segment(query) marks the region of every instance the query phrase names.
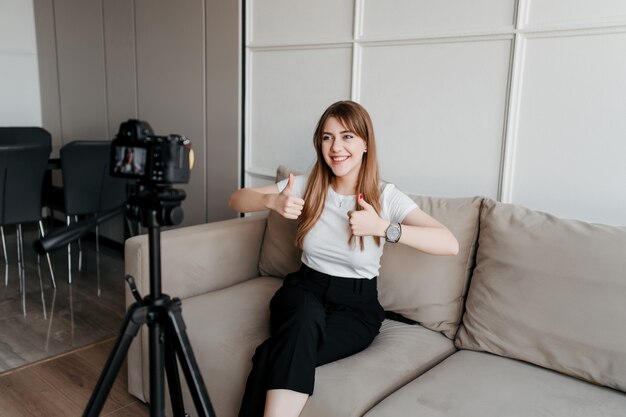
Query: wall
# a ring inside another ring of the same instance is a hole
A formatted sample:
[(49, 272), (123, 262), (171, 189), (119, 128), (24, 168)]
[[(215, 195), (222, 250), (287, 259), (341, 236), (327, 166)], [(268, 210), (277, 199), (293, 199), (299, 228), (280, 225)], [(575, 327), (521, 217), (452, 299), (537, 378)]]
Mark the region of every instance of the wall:
[(18, 0), (0, 0), (0, 126), (39, 126), (41, 122), (41, 109), (39, 91), (39, 83), (37, 49), (32, 1)]
[(181, 133), (192, 140), (196, 163), (189, 183), (181, 187), (188, 193), (183, 205), (185, 215), (184, 226), (235, 217), (235, 213), (227, 205), (228, 195), (239, 186), (240, 89), (240, 6), (238, 2), (223, 0), (189, 0), (181, 2), (162, 0), (34, 0), (41, 82), (42, 125), (53, 134), (53, 152), (58, 155), (60, 147), (73, 140), (105, 140), (113, 138), (121, 122), (131, 118), (138, 118), (149, 122), (156, 134)]
[(493, 0), (436, 2), (424, 0), (322, 0), (314, 2), (282, 0), (247, 0), (246, 33), (245, 183), (249, 186), (271, 182), (277, 164), (287, 164), (302, 172), (311, 166), (314, 156), (311, 138), (316, 120), (328, 104), (347, 97), (360, 102), (370, 111), (376, 128), (382, 175), (408, 193), (447, 196), (483, 195), (568, 217), (609, 224), (626, 225), (626, 90), (626, 3), (622, 1)]

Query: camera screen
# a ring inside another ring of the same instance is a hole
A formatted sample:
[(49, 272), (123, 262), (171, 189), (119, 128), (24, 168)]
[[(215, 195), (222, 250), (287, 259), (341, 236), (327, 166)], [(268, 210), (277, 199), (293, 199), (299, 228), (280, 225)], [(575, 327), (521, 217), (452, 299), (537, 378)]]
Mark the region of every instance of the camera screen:
[(115, 146), (115, 160), (114, 173), (121, 174), (126, 174), (130, 176), (140, 176), (144, 175), (146, 167), (146, 148), (134, 146)]

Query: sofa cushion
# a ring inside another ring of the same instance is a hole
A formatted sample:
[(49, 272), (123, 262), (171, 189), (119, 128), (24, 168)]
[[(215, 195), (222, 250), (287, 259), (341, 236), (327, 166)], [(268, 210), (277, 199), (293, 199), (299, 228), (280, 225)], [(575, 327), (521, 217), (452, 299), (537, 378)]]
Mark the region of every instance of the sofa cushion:
[(453, 340), (460, 323), (468, 281), (474, 265), (481, 198), (442, 198), (418, 196), (411, 196), (420, 208), (448, 227), (459, 241), (459, 253), (455, 256), (437, 256), (429, 255), (406, 246), (386, 244), (381, 262), (379, 289), (379, 300), (386, 310), (398, 313), (405, 317), (418, 322), (428, 329), (441, 332)]
[[(237, 416), (247, 377), (252, 365), (251, 359), (255, 349), (269, 334), (269, 300), (283, 281), (275, 278), (261, 277), (221, 290), (183, 300), (183, 313), (189, 337), (217, 416)], [(440, 334), (418, 326), (389, 321), (385, 321), (379, 334), (367, 349), (352, 356), (317, 368), (315, 390), (303, 413), (303, 417), (322, 416), (333, 417), (360, 416), (383, 398), (455, 352), (454, 343)], [(183, 387), (185, 404), (193, 404), (187, 388)], [(148, 380), (146, 373), (144, 390), (149, 391)]]
[[(458, 239), (460, 246), (459, 255), (452, 257), (443, 257), (428, 255), (402, 245), (387, 244), (382, 258), (379, 285), (379, 298), (384, 308), (417, 322), (429, 329), (440, 332), (453, 339), (456, 333), (461, 317), (468, 279), (474, 264), (475, 247), (477, 239), (479, 212), (482, 198), (442, 198), (418, 196), (411, 196), (423, 210), (447, 226)], [(293, 220), (288, 220), (274, 212), (270, 212), (261, 251), (259, 268), (262, 275), (282, 277), (298, 269), (300, 262), (301, 251), (294, 246), (297, 223)], [(277, 181), (286, 178), (292, 170), (284, 166), (280, 166), (277, 171)]]
[[(271, 276), (284, 278), (286, 275), (299, 269), (302, 251), (295, 246), (295, 240), (297, 228), (297, 220), (293, 220), (287, 219), (275, 212), (270, 210), (268, 217), (265, 233), (261, 249), (259, 264), (259, 270), (261, 274)], [(299, 174), (285, 166), (282, 165), (277, 168), (276, 182), (288, 177), (290, 173)]]
[(283, 278), (288, 274), (298, 270), (301, 264), (301, 256), (302, 252), (299, 248), (295, 246), (295, 241), (297, 225), (297, 220), (286, 219), (274, 211), (270, 211), (267, 221), (261, 252), (259, 263), (259, 272), (263, 275)]
[(515, 417), (542, 416), (583, 417), (595, 416), (612, 417), (622, 417), (626, 408), (626, 394), (561, 375), (552, 371), (514, 360), (479, 352), (459, 351), (420, 377), (387, 398), (365, 415), (365, 417)]
[(477, 263), (470, 286), (462, 325), (455, 342), (459, 348), (480, 350), (522, 360), (603, 385), (626, 391), (626, 333), (623, 329), (626, 321), (626, 228), (584, 223), (580, 221), (559, 219), (551, 215), (508, 204), (486, 201), (481, 214)]
[(338, 361), (317, 368), (314, 393), (307, 403), (300, 417), (360, 417), (368, 410), (383, 399), (451, 355), (456, 351), (451, 340), (438, 333), (417, 325), (410, 325), (385, 319), (379, 334), (370, 346), (363, 351)]

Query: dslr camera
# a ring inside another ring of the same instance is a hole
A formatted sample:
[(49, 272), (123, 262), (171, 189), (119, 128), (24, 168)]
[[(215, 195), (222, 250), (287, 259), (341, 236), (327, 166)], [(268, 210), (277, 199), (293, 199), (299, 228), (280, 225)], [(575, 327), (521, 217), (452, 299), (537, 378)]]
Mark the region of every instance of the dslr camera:
[(181, 135), (173, 134), (166, 136), (156, 136), (151, 127), (147, 122), (135, 119), (129, 119), (128, 121), (121, 123), (118, 133), (111, 143), (110, 174), (115, 177), (135, 179), (140, 183), (148, 185), (167, 185), (177, 183), (188, 183), (190, 174), (190, 155), (192, 155), (190, 140)]

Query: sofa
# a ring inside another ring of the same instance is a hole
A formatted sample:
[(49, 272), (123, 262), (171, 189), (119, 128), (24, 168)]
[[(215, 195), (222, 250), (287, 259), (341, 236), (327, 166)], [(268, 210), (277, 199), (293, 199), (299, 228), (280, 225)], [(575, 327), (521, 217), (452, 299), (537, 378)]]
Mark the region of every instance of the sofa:
[[(484, 198), (446, 198), (411, 196), (422, 209), (449, 227), (460, 243), (459, 255), (451, 257), (430, 256), (401, 245), (385, 245), (379, 279), (379, 298), (388, 315), (372, 345), (356, 355), (316, 368), (316, 388), (301, 414), (305, 417), (433, 417), (626, 416), (626, 228), (561, 219), (549, 214)], [(269, 300), (282, 283), (282, 278), (299, 267), (299, 252), (294, 246), (295, 222), (270, 213), (165, 231), (161, 235), (163, 292), (180, 298), (188, 334), (217, 416), (236, 417), (255, 348), (269, 335)], [(147, 327), (131, 346), (128, 357), (128, 390), (138, 398), (149, 403), (148, 349)], [(126, 273), (133, 275), (141, 292), (148, 292), (148, 238), (140, 236), (129, 239), (125, 246)], [(184, 387), (185, 403), (194, 416), (192, 399)], [(135, 300), (127, 293), (128, 305)]]

